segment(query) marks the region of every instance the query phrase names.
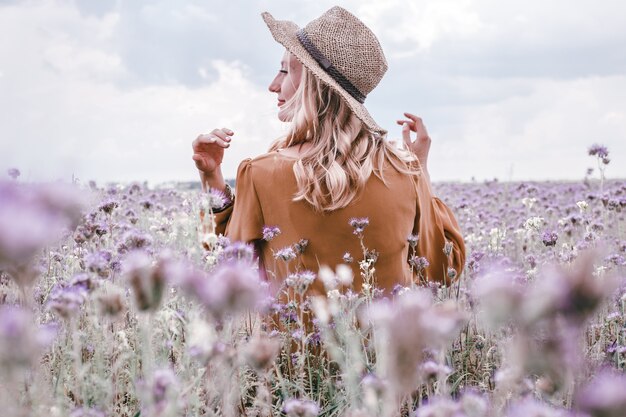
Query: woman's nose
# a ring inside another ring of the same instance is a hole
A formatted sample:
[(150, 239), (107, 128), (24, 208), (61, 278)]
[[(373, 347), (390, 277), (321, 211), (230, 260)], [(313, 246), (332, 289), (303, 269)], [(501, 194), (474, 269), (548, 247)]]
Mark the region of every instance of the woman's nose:
[(280, 92), (280, 84), (277, 80), (278, 77), (275, 77), (269, 86), (269, 91), (272, 92), (276, 93)]

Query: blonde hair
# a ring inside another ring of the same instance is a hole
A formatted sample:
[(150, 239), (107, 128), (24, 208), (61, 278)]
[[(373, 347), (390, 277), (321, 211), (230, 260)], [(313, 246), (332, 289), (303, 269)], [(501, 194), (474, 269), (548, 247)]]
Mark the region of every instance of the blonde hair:
[(303, 67), (302, 79), (294, 95), (285, 105), (293, 116), (288, 134), (271, 144), (270, 151), (305, 143), (311, 143), (293, 167), (298, 189), (294, 197), (294, 201), (306, 200), (318, 211), (331, 211), (346, 207), (363, 189), (372, 172), (386, 184), (383, 174), (385, 164), (389, 163), (399, 173), (405, 174), (415, 181), (419, 175), (419, 164), (414, 154), (406, 150), (397, 148), (386, 141), (384, 136), (369, 130), (338, 94)]

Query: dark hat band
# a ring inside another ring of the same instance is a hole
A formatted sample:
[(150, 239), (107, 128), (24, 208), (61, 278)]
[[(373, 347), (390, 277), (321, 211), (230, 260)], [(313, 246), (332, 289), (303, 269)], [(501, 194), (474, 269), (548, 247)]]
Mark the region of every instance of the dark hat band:
[(332, 63), (315, 47), (302, 28), (295, 33), (298, 39), (302, 45), (307, 51), (330, 76), (345, 90), (360, 103), (364, 103), (366, 96), (361, 93), (338, 69), (334, 67)]

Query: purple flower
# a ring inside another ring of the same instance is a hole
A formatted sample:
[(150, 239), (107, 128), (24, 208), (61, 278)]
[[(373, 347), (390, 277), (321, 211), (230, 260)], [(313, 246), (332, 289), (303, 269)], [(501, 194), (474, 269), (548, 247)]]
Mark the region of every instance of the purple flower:
[(128, 219), (131, 224), (136, 224), (138, 221), (139, 220), (137, 216), (135, 211), (131, 209), (129, 209), (125, 212), (124, 217), (126, 217)]
[(219, 265), (208, 275), (202, 271), (190, 267), (184, 273), (180, 274), (179, 285), (188, 293), (200, 301), (214, 317), (221, 318), (226, 315), (257, 308), (261, 302), (265, 300), (265, 287), (261, 281), (257, 271), (247, 262), (227, 262)]
[(119, 203), (117, 201), (113, 200), (106, 200), (99, 205), (98, 209), (103, 212), (107, 214), (112, 214), (113, 210), (119, 207)]
[(437, 417), (442, 416), (449, 417), (466, 416), (466, 414), (462, 412), (460, 404), (450, 399), (441, 397), (416, 409), (414, 416), (417, 417)]
[(525, 261), (529, 264), (530, 268), (535, 268), (537, 264), (537, 262), (535, 256), (531, 254), (530, 254), (525, 257)]
[(0, 309), (0, 369), (10, 372), (26, 369), (38, 362), (41, 351), (45, 347), (52, 341), (56, 332), (55, 328), (51, 326), (43, 326), (39, 327), (35, 325), (34, 316), (28, 311), (17, 307), (9, 306), (2, 306)]
[(451, 373), (452, 369), (447, 366), (439, 364), (431, 360), (429, 360), (424, 362), (419, 366), (419, 370), (421, 375), (424, 380), (436, 379), (437, 377), (441, 375), (445, 376)]
[(254, 369), (261, 371), (266, 369), (273, 364), (275, 359), (279, 352), (281, 344), (278, 338), (273, 338), (265, 334), (259, 334), (252, 338), (244, 350), (244, 356), (247, 364), (251, 366)]
[(294, 309), (284, 308), (280, 313), (280, 317), (283, 322), (288, 324), (289, 323), (296, 323), (298, 318), (297, 313)]
[(354, 228), (353, 234), (360, 235), (364, 232), (364, 230), (369, 224), (369, 220), (366, 216), (362, 218), (351, 218), (349, 221), (349, 225)]
[(121, 244), (119, 242), (117, 249), (119, 253), (125, 253), (130, 250), (139, 249), (144, 249), (148, 247), (152, 244), (152, 237), (149, 235), (141, 232), (137, 230), (129, 230), (123, 235)]
[(472, 252), (467, 262), (467, 266), (470, 270), (475, 272), (479, 270), (480, 268), (480, 262), (482, 258), (486, 255), (482, 252)]
[(321, 334), (319, 330), (318, 330), (309, 335), (307, 339), (307, 345), (310, 346), (321, 346)]
[(508, 322), (513, 317), (519, 316), (522, 304), (524, 300), (524, 288), (515, 278), (511, 272), (502, 269), (498, 266), (494, 266), (488, 269), (476, 279), (471, 290), (473, 298), (480, 301), (481, 307), (480, 312), (485, 323), (490, 327), (496, 327), (503, 323)]
[(276, 237), (281, 234), (281, 230), (276, 226), (263, 226), (262, 232), (263, 236), (263, 240), (268, 241), (268, 242), (272, 240)]
[(306, 249), (309, 243), (310, 242), (306, 239), (300, 239), (298, 242), (293, 245), (293, 247), (294, 251), (298, 254), (303, 254)]
[(218, 210), (231, 203), (231, 200), (224, 192), (214, 188), (209, 188), (209, 189), (206, 195), (208, 205), (211, 209)]
[(110, 264), (112, 257), (111, 253), (107, 251), (99, 251), (87, 254), (84, 259), (85, 267), (88, 271), (95, 272), (99, 276), (105, 278), (109, 276), (111, 272)]
[(97, 298), (100, 313), (106, 316), (115, 317), (119, 316), (123, 312), (125, 311), (126, 307), (123, 294), (121, 290), (114, 287), (107, 289), (107, 291), (101, 294)]
[(316, 403), (309, 400), (298, 399), (294, 398), (290, 398), (285, 401), (283, 405), (283, 411), (287, 417), (317, 417), (319, 414), (319, 407)]
[(82, 211), (86, 204), (85, 196), (73, 187), (60, 184), (32, 185), (25, 185), (14, 182), (0, 182), (0, 249), (0, 266), (23, 265), (35, 256), (40, 249), (60, 239), (66, 231), (71, 230), (76, 227), (82, 215)]
[(354, 260), (352, 256), (349, 252), (345, 252), (343, 256), (342, 257), (343, 262), (348, 263), (348, 264), (353, 262)]
[(562, 409), (558, 409), (546, 403), (531, 399), (524, 399), (513, 404), (509, 407), (506, 416), (509, 417), (528, 417), (532, 416), (559, 417), (570, 417), (571, 415)]
[(222, 261), (236, 261), (251, 262), (254, 256), (254, 250), (252, 246), (248, 244), (241, 242), (233, 242), (224, 248), (224, 250), (220, 253), (220, 257)]
[(429, 264), (428, 260), (424, 257), (413, 256), (409, 259), (409, 263), (418, 273), (424, 271), (429, 265)]
[(136, 183), (132, 183), (127, 189), (128, 194), (136, 194), (140, 192), (142, 188), (140, 184), (135, 182)]
[(595, 144), (593, 144), (588, 150), (588, 154), (591, 156), (596, 156), (599, 158), (607, 158), (609, 153), (607, 147), (603, 145)]
[(211, 294), (208, 305), (213, 314), (218, 316), (255, 308), (259, 302), (264, 298), (264, 288), (261, 282), (257, 271), (252, 268), (249, 264), (240, 262), (233, 264), (220, 265), (213, 273), (210, 278), (209, 283), (211, 290)]
[(407, 238), (407, 240), (411, 247), (414, 248), (416, 247), (419, 241), (419, 234), (410, 234)]
[(68, 319), (77, 314), (87, 297), (87, 293), (85, 289), (80, 286), (71, 286), (67, 287), (57, 286), (50, 293), (47, 305), (47, 309), (54, 312), (64, 319)]
[(622, 255), (618, 254), (612, 254), (605, 258), (605, 263), (611, 263), (614, 265), (619, 266), (626, 265), (626, 261)]
[(623, 374), (612, 371), (605, 370), (599, 374), (596, 378), (580, 391), (576, 397), (576, 403), (581, 410), (586, 412), (593, 416), (606, 417), (622, 417), (626, 408), (626, 378)]
[(94, 280), (92, 278), (91, 274), (85, 273), (78, 273), (72, 277), (72, 278), (69, 282), (69, 286), (79, 287), (87, 291), (92, 290), (95, 286)]
[(162, 369), (157, 369), (152, 376), (152, 382), (151, 386), (152, 398), (155, 404), (161, 403), (167, 399), (167, 392), (177, 385), (178, 381), (176, 376), (172, 370), (168, 368)]
[(452, 267), (448, 267), (447, 270), (447, 275), (450, 280), (454, 280), (455, 279), (457, 275), (457, 271), (453, 268)]
[(296, 340), (300, 340), (304, 338), (305, 336), (305, 334), (302, 328), (298, 328), (291, 333), (291, 337)]
[(308, 270), (304, 270), (296, 273), (291, 274), (285, 279), (285, 283), (287, 287), (294, 288), (295, 291), (301, 294), (305, 294), (304, 293), (310, 285), (316, 279), (316, 274)]
[(558, 234), (554, 231), (547, 231), (542, 234), (542, 240), (543, 244), (547, 247), (555, 246), (557, 242), (558, 238)]
[(231, 243), (229, 238), (223, 235), (219, 235), (217, 241), (217, 246), (222, 248), (223, 249), (229, 246)]
[(133, 293), (137, 307), (143, 311), (149, 310), (153, 311), (159, 308), (164, 291), (166, 282), (166, 277), (171, 275), (169, 269), (171, 261), (167, 255), (161, 255), (155, 264), (145, 252), (136, 251), (131, 253), (124, 259), (123, 266), (124, 274), (133, 291)]
[(297, 255), (296, 254), (292, 247), (286, 247), (277, 251), (274, 255), (275, 259), (280, 259), (286, 262), (287, 262), (291, 261), (295, 259)]
[(391, 292), (392, 297), (393, 296), (397, 296), (407, 290), (407, 287), (405, 287), (399, 284), (395, 284)]
[[(367, 325), (373, 323), (375, 327), (384, 332), (388, 345), (385, 351), (387, 355), (384, 359), (389, 373), (389, 381), (398, 393), (407, 393), (412, 391), (419, 382), (418, 373), (418, 365), (424, 358), (425, 349), (440, 349), (446, 346), (460, 331), (466, 320), (465, 315), (450, 305), (434, 305), (431, 294), (426, 290), (406, 291), (392, 302), (385, 299), (377, 301), (370, 306), (361, 317), (362, 324)], [(411, 320), (404, 319), (411, 316)]]
[(372, 263), (376, 263), (380, 254), (379, 253), (378, 251), (374, 250), (367, 250), (365, 254), (364, 255), (364, 259), (367, 261), (371, 261)]
[(15, 180), (19, 177), (21, 173), (20, 173), (19, 169), (15, 168), (11, 168), (7, 170), (7, 174), (14, 180)]
[(151, 209), (153, 206), (154, 205), (152, 201), (145, 199), (147, 200), (143, 200), (139, 203), (141, 207), (142, 207), (147, 210)]

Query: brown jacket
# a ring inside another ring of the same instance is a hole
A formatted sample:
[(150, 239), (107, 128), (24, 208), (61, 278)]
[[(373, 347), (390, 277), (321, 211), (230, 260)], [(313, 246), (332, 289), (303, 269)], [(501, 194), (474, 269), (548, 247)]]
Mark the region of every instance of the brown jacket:
[[(297, 186), (292, 167), (296, 159), (276, 151), (251, 159), (246, 159), (239, 166), (236, 181), (236, 196), (234, 206), (216, 214), (217, 233), (224, 233), (232, 241), (255, 242), (260, 253), (260, 260), (270, 277), (275, 277), (279, 284), (290, 273), (305, 269), (317, 273), (320, 265), (327, 265), (334, 269), (337, 264), (344, 263), (343, 257), (346, 252), (353, 256), (354, 288), (359, 292), (362, 282), (358, 262), (364, 258), (359, 239), (349, 224), (351, 218), (369, 218), (369, 224), (364, 231), (365, 248), (379, 253), (375, 266), (376, 286), (389, 292), (397, 284), (406, 285), (414, 278), (407, 259), (412, 255), (407, 238), (410, 234), (420, 234), (416, 255), (425, 257), (430, 263), (424, 274), (430, 281), (449, 282), (446, 270), (452, 266), (460, 275), (465, 261), (465, 247), (457, 221), (449, 208), (434, 196), (427, 181), (417, 181), (417, 190), (411, 179), (389, 167), (382, 173), (387, 185), (374, 175), (369, 178), (362, 193), (347, 207), (323, 214), (317, 212), (305, 201), (292, 202)], [(308, 246), (298, 258), (288, 264), (274, 257), (278, 251), (301, 240), (308, 239)], [(282, 233), (269, 242), (263, 241), (262, 226), (277, 226)], [(322, 284), (316, 279), (308, 293), (324, 293)], [(443, 249), (446, 241), (453, 243), (453, 249), (449, 258), (444, 255)]]

